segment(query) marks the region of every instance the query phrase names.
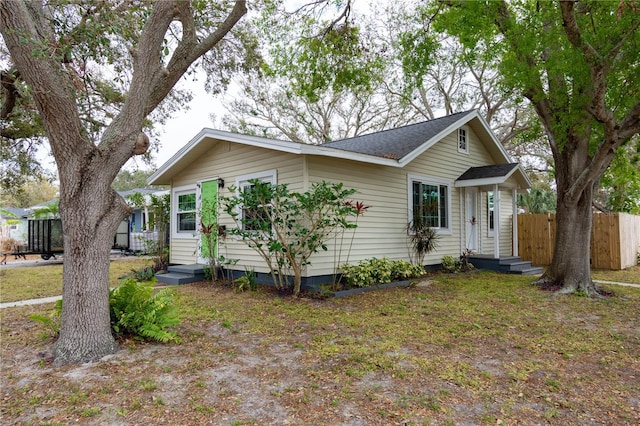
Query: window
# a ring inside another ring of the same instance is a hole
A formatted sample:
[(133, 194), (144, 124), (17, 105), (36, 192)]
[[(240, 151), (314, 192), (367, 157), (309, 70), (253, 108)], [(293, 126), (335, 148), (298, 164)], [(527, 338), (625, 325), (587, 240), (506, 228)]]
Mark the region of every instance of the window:
[[(247, 231), (261, 231), (265, 232), (270, 229), (270, 225), (268, 216), (268, 212), (264, 210), (265, 203), (257, 201), (260, 196), (260, 186), (269, 185), (269, 183), (263, 182), (256, 183), (251, 183), (246, 185), (240, 189), (249, 195), (255, 195), (255, 197), (246, 197), (250, 199), (256, 198), (257, 203), (258, 204), (249, 208), (245, 207), (242, 208), (241, 216), (243, 229)], [(264, 200), (267, 204), (267, 209), (269, 209), (269, 204), (270, 200)]]
[(458, 151), (462, 153), (467, 153), (469, 152), (468, 141), (468, 136), (466, 128), (461, 128), (459, 129), (458, 130)]
[(192, 233), (196, 231), (196, 194), (195, 190), (190, 191), (176, 192), (177, 206), (176, 210), (177, 214), (177, 232), (180, 233), (185, 232)]
[[(267, 213), (264, 209), (262, 203), (256, 207), (250, 208), (242, 208), (239, 219), (241, 220), (246, 231), (266, 231), (270, 229)], [(243, 191), (251, 193), (259, 189), (256, 184), (255, 180), (259, 180), (263, 184), (276, 184), (276, 170), (270, 170), (268, 171), (241, 176), (236, 179), (236, 185), (239, 191)]]
[(487, 192), (487, 211), (488, 225), (487, 227), (488, 231), (487, 233), (489, 237), (494, 237), (494, 195), (492, 191)]
[(411, 192), (410, 197), (410, 221), (420, 221), (430, 227), (446, 231), (450, 231), (450, 184), (435, 179), (423, 178), (413, 176), (409, 176), (410, 187)]

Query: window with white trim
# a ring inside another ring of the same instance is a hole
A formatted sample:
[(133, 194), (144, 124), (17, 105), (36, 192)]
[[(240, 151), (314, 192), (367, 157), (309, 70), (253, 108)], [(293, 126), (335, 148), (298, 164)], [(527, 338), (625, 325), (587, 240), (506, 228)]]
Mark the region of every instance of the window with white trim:
[(414, 176), (410, 176), (409, 179), (411, 191), (410, 198), (410, 221), (415, 223), (419, 221), (427, 226), (445, 231), (450, 231), (450, 192), (451, 188), (449, 184), (436, 180)]
[(493, 191), (488, 191), (487, 194), (487, 237), (494, 237), (494, 195)]
[(467, 129), (463, 127), (458, 129), (458, 152), (465, 153), (469, 153), (468, 138), (468, 134)]
[(196, 230), (196, 193), (195, 188), (187, 190), (175, 192), (176, 208), (176, 233), (186, 233), (193, 234)]
[[(270, 225), (267, 217), (267, 213), (264, 209), (264, 203), (257, 207), (241, 209), (239, 218), (245, 231), (264, 231), (269, 229)], [(236, 179), (236, 186), (238, 191), (251, 191), (255, 190), (257, 185), (262, 184), (276, 184), (276, 170), (270, 170), (268, 171), (241, 176)], [(256, 180), (261, 181), (256, 184)]]

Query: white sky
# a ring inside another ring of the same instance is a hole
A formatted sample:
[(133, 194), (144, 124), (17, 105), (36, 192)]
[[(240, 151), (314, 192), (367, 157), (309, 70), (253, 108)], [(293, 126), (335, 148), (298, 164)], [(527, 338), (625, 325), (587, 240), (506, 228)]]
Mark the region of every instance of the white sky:
[(172, 119), (167, 121), (166, 125), (161, 128), (159, 139), (159, 148), (158, 153), (154, 154), (156, 167), (160, 167), (169, 159), (204, 127), (216, 127), (209, 116), (213, 113), (216, 117), (221, 118), (223, 114), (223, 108), (219, 100), (218, 100), (204, 90), (204, 81), (192, 82), (182, 84), (193, 91), (193, 99), (189, 104), (189, 109), (184, 109), (176, 113)]

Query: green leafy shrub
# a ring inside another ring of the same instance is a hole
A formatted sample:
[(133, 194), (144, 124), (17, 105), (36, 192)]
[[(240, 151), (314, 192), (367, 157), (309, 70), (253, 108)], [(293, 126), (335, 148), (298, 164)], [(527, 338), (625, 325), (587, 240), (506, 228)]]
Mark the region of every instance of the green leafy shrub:
[(451, 273), (459, 272), (460, 270), (461, 264), (459, 260), (454, 257), (449, 255), (446, 255), (442, 257), (441, 262), (442, 269), (444, 272)]
[(257, 291), (257, 284), (256, 280), (257, 276), (253, 269), (245, 268), (245, 275), (234, 280), (235, 287), (237, 291), (243, 291), (247, 289), (253, 291)]
[(161, 290), (153, 294), (153, 282), (137, 282), (132, 277), (123, 280), (119, 286), (110, 290), (109, 299), (112, 328), (117, 333), (130, 334), (162, 342), (179, 341), (174, 331), (166, 329), (179, 323), (175, 301), (175, 293), (169, 289)]
[(349, 287), (364, 287), (417, 277), (424, 275), (424, 268), (419, 265), (414, 265), (408, 262), (401, 260), (391, 260), (387, 258), (372, 258), (359, 262), (357, 265), (349, 264), (342, 265), (342, 276)]
[(134, 280), (139, 282), (148, 281), (152, 281), (155, 277), (155, 273), (154, 268), (150, 266), (147, 266), (140, 269), (131, 269), (131, 276)]
[(331, 235), (339, 234), (346, 229), (354, 229), (356, 225), (348, 220), (362, 212), (358, 205), (348, 201), (349, 197), (355, 193), (355, 189), (345, 189), (342, 183), (321, 182), (312, 184), (311, 188), (303, 193), (290, 191), (285, 184), (275, 185), (252, 178), (249, 186), (239, 188), (229, 187), (234, 197), (221, 197), (221, 203), (226, 213), (232, 217), (237, 226), (228, 230), (228, 234), (239, 236), (244, 243), (257, 252), (264, 261), (270, 272), (275, 286), (280, 290), (292, 288), (294, 295), (299, 295), (304, 267), (311, 264), (312, 254), (328, 250), (326, 242)]
[(456, 273), (464, 271), (468, 271), (474, 269), (474, 265), (468, 262), (468, 254), (464, 254), (458, 259), (450, 255), (446, 255), (441, 258), (441, 267), (443, 272), (450, 273)]
[(211, 269), (209, 266), (205, 266), (203, 269), (204, 276), (205, 280), (210, 281), (214, 280), (214, 277)]

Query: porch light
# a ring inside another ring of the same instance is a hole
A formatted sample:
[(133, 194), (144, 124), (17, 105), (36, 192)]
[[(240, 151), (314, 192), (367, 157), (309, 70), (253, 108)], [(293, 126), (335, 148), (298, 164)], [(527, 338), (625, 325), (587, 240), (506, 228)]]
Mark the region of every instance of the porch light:
[(218, 188), (224, 188), (224, 180), (222, 178), (218, 178)]

